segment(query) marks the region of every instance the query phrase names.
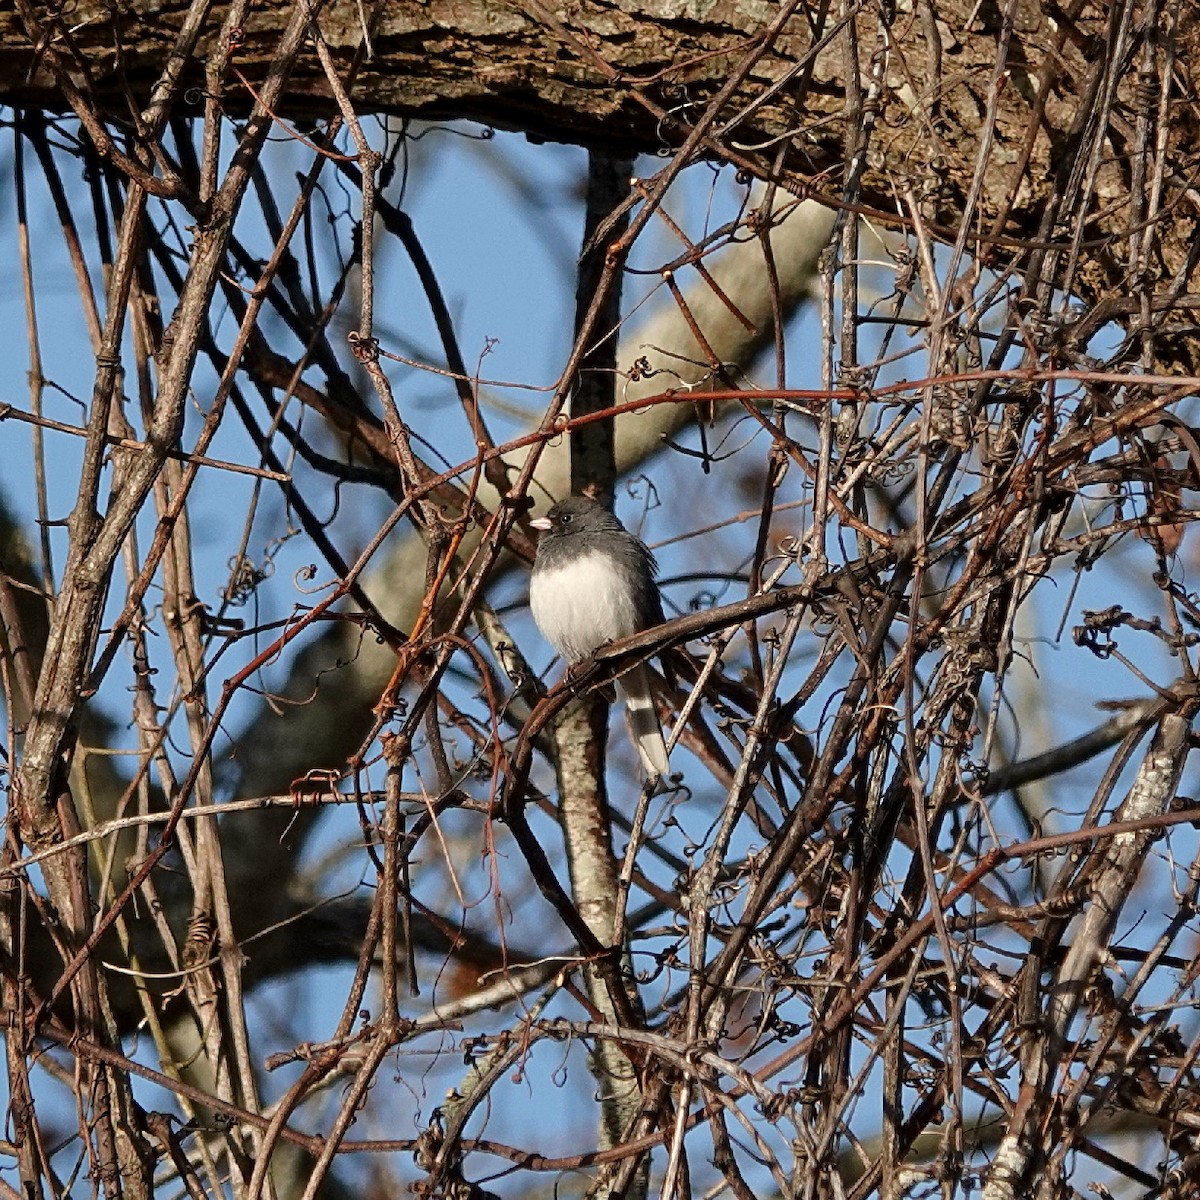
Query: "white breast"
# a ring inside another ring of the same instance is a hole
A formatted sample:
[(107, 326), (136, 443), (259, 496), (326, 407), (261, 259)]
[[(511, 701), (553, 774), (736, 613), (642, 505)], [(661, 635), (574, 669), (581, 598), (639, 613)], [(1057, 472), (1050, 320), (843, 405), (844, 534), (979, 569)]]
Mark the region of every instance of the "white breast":
[(570, 664), (581, 661), (606, 642), (628, 636), (637, 631), (636, 616), (632, 600), (609, 558), (601, 553), (592, 553), (573, 560), (564, 567), (538, 570), (531, 578), (530, 601), (534, 618), (543, 635)]

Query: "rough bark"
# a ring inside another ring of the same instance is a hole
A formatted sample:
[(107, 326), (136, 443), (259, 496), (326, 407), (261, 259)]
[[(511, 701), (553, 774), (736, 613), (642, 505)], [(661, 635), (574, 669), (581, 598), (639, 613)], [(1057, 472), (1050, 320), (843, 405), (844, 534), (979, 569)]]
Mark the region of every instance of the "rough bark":
[[(1069, 278), (1073, 289), (1094, 299), (1120, 292), (1122, 253), (1106, 254), (1104, 244), (1134, 232), (1141, 198), (1132, 194), (1139, 155), (1138, 118), (1160, 117), (1169, 162), (1158, 273), (1165, 278), (1188, 266), (1195, 221), (1189, 166), (1200, 150), (1192, 69), (1200, 48), (1196, 13), (1082, 3), (1065, 8), (1019, 0), (1006, 5), (940, 0), (935, 4), (862, 6), (853, 18), (861, 79), (877, 81), (859, 105), (847, 105), (843, 29), (835, 6), (799, 10), (723, 109), (701, 149), (766, 177), (774, 173), (781, 144), (791, 142), (779, 175), (788, 186), (838, 204), (854, 166), (846, 161), (848, 122), (859, 121), (875, 129), (861, 172), (860, 203), (908, 222), (906, 194), (917, 202), (932, 231), (951, 241), (969, 210), (976, 253), (1002, 262), (1069, 246), (1079, 229), (1072, 216), (1089, 209), (1083, 234), (1090, 251)], [(514, 6), (487, 0), (437, 0), (428, 4), (379, 4), (370, 15), (372, 55), (359, 68), (352, 97), (358, 108), (422, 119), (462, 118), (620, 153), (673, 149), (779, 10), (754, 0), (664, 4), (658, 0)], [(74, 57), (74, 76), (100, 110), (132, 129), (129, 96), (144, 104), (185, 7), (137, 0), (120, 8), (87, 0), (65, 14), (46, 11), (41, 34)], [(42, 61), (37, 33), (6, 11), (0, 14), (0, 98), (10, 104), (55, 109), (65, 101)], [(269, 1), (253, 6), (232, 62), (243, 78), (223, 100), (231, 116), (247, 110), (292, 5)], [(291, 121), (332, 111), (328, 87), (311, 46), (294, 73), (278, 113)], [(350, 0), (325, 7), (319, 25), (344, 78), (363, 35), (362, 7)], [(203, 61), (225, 12), (217, 5), (187, 85), (194, 113), (201, 115)], [(1168, 88), (1139, 75), (1139, 49), (1151, 43), (1169, 58)], [(1099, 148), (1099, 169), (1089, 174), (1088, 159)]]

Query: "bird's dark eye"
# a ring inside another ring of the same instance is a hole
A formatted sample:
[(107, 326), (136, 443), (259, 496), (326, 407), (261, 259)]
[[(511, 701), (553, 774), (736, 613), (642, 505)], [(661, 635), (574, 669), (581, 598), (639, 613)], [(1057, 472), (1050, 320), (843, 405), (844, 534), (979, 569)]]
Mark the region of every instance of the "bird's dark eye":
[(571, 514), (561, 514), (560, 519), (561, 523), (565, 525), (570, 524), (573, 519)]

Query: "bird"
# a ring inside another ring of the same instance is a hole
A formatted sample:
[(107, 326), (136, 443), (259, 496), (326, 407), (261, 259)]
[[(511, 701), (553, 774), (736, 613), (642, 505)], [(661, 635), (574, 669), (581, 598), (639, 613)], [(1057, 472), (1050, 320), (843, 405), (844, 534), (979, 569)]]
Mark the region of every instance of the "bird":
[[(657, 566), (653, 553), (606, 508), (588, 497), (575, 495), (554, 504), (545, 516), (529, 522), (540, 533), (530, 584), (530, 602), (534, 620), (544, 637), (572, 667), (589, 658), (602, 645), (664, 623), (662, 600), (656, 580)], [(666, 776), (669, 770), (668, 755), (652, 694), (650, 671), (640, 662), (615, 680), (624, 698), (638, 752), (649, 779)]]

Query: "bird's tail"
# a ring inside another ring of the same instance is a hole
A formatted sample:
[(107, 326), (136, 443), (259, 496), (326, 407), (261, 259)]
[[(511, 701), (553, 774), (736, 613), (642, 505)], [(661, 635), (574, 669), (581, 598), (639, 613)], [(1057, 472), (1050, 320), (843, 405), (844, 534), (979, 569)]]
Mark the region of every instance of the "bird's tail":
[(644, 664), (638, 664), (617, 679), (617, 686), (623, 694), (636, 746), (647, 774), (650, 778), (667, 776), (669, 769), (668, 756), (651, 689), (650, 675)]

